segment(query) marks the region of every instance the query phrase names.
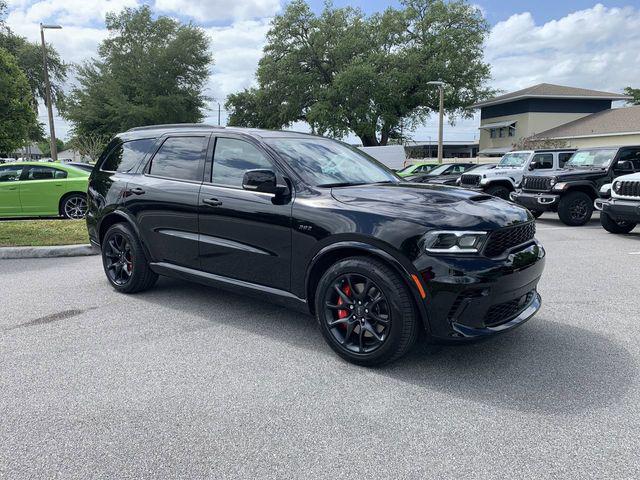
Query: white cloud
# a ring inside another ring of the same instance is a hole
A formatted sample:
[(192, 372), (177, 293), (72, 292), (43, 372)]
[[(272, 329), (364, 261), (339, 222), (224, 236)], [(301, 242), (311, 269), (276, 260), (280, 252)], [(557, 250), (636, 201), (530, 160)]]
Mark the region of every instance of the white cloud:
[(554, 83), (619, 92), (626, 86), (638, 84), (638, 66), (640, 62), (640, 10), (634, 7), (610, 8), (598, 4), (591, 8), (575, 12), (557, 20), (538, 25), (530, 13), (517, 14), (495, 25), (487, 42), (485, 50), (486, 60), (491, 64), (495, 87), (510, 91), (543, 82)]
[(16, 20), (11, 20), (11, 16), (19, 17), (20, 21), (28, 23), (37, 23), (51, 19), (63, 25), (85, 25), (97, 21), (102, 22), (107, 12), (117, 12), (126, 7), (134, 7), (138, 5), (138, 0), (43, 0), (35, 2), (28, 2), (24, 0), (13, 0), (9, 7), (11, 11), (9, 21), (15, 25)]
[(155, 6), (159, 11), (172, 13), (190, 17), (202, 22), (207, 22), (225, 20), (236, 20), (257, 19), (272, 16), (280, 10), (280, 0), (235, 0), (231, 1), (227, 0), (155, 0)]

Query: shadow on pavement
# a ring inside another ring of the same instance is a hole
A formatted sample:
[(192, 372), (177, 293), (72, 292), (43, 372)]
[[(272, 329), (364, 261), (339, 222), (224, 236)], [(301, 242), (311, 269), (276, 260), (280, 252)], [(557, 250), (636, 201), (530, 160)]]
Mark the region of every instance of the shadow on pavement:
[[(452, 396), (480, 403), (518, 411), (532, 411), (547, 414), (576, 414), (582, 411), (608, 407), (622, 401), (629, 387), (634, 384), (638, 368), (632, 355), (613, 339), (601, 334), (548, 319), (542, 314), (518, 329), (480, 343), (450, 346), (431, 345), (421, 341), (405, 358), (391, 365), (372, 370), (378, 374)], [(171, 279), (162, 278), (155, 289), (140, 295), (141, 299), (179, 311), (199, 316), (211, 323), (221, 323), (300, 348), (309, 349), (323, 356), (334, 356), (333, 352), (325, 344), (312, 318), (260, 300), (225, 291)]]

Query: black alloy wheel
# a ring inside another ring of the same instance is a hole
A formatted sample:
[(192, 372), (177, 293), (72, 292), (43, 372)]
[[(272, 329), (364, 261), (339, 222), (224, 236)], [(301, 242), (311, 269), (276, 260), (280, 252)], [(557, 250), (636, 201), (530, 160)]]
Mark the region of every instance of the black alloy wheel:
[(409, 351), (417, 338), (420, 322), (409, 286), (392, 267), (373, 257), (350, 257), (338, 261), (323, 274), (316, 286), (314, 304), (316, 318), (323, 336), (331, 348), (340, 356), (350, 362), (365, 366), (376, 366), (396, 360)]
[(562, 222), (570, 226), (580, 226), (585, 224), (590, 220), (593, 213), (593, 201), (590, 196), (583, 192), (574, 192), (567, 193), (560, 201), (558, 211), (559, 216)]
[(370, 353), (379, 348), (387, 339), (390, 330), (391, 316), (390, 308), (384, 293), (371, 279), (364, 275), (349, 273), (338, 277), (334, 280), (332, 289), (326, 291), (324, 303), (325, 307), (324, 318), (331, 333), (338, 342), (347, 350), (359, 353)]
[(510, 190), (506, 187), (501, 185), (493, 185), (495, 186), (490, 186), (486, 191), (487, 194), (506, 200), (510, 200), (509, 199)]
[(105, 267), (108, 276), (112, 283), (122, 286), (129, 282), (133, 273), (133, 261), (130, 243), (124, 235), (120, 233), (116, 233), (111, 235), (104, 249), (104, 255), (106, 259)]
[(618, 234), (625, 234), (629, 233), (636, 227), (637, 223), (621, 220), (615, 220), (608, 215), (604, 212), (600, 212), (600, 218), (601, 224), (604, 229), (611, 233)]
[(110, 284), (118, 291), (124, 293), (134, 293), (145, 290), (154, 285), (158, 278), (157, 274), (151, 270), (141, 243), (131, 227), (123, 223), (117, 223), (108, 229), (101, 242), (103, 267)]

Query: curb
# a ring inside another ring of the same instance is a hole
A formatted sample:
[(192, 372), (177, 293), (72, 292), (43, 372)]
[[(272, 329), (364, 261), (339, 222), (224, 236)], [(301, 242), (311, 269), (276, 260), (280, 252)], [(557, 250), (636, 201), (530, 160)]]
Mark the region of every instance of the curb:
[(0, 259), (14, 259), (37, 258), (48, 258), (67, 257), (95, 255), (99, 254), (99, 250), (88, 244), (84, 245), (41, 246), (35, 247), (34, 246), (18, 247), (0, 247)]

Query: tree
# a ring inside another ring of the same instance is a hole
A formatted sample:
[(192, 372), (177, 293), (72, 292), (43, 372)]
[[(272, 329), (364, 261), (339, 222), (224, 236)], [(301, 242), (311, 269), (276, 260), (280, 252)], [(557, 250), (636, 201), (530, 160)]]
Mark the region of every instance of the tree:
[(31, 131), (37, 128), (37, 118), (32, 106), (31, 97), (27, 80), (24, 74), (19, 68), (13, 56), (0, 47), (0, 152), (9, 153), (23, 146), (27, 143)]
[(640, 88), (636, 88), (629, 87), (625, 88), (624, 93), (629, 96), (632, 96), (633, 98), (630, 102), (634, 105), (640, 105)]
[[(49, 157), (51, 155), (50, 138), (51, 137), (47, 137), (38, 142), (38, 146), (45, 157)], [(61, 139), (57, 138), (56, 139), (57, 152), (62, 152), (65, 148), (65, 144)]]
[(433, 80), (446, 81), (445, 109), (451, 117), (472, 115), (469, 106), (492, 93), (485, 85), (490, 76), (489, 66), (482, 61), (482, 45), (490, 28), (477, 9), (461, 0), (403, 0), (401, 9), (389, 8), (383, 12), (367, 17), (361, 10), (349, 7), (336, 9), (328, 3), (320, 15), (315, 15), (304, 0), (294, 0), (272, 22), (263, 56), (257, 70), (257, 86), (229, 96), (226, 103), (231, 124), (267, 128), (281, 128), (297, 121), (307, 121), (314, 132), (342, 137), (351, 131), (358, 135), (364, 145), (386, 145), (390, 138), (400, 138), (400, 130), (411, 131), (438, 108), (438, 90), (426, 83)]
[(88, 157), (91, 161), (95, 162), (98, 158), (106, 146), (109, 140), (109, 137), (92, 134), (88, 134), (86, 135), (73, 137), (67, 144), (70, 148), (75, 149), (83, 157)]
[(106, 26), (111, 36), (100, 44), (98, 52), (99, 58), (83, 64), (78, 69), (77, 81), (79, 85), (71, 90), (62, 107), (62, 114), (74, 124), (74, 133), (80, 137), (91, 135), (109, 136), (136, 126), (163, 123), (196, 122), (202, 120), (207, 97), (203, 93), (204, 84), (208, 76), (212, 58), (209, 52), (209, 41), (203, 30), (190, 24), (184, 25), (173, 19), (161, 16), (154, 20), (148, 5), (137, 9), (124, 9), (120, 14), (107, 14)]

